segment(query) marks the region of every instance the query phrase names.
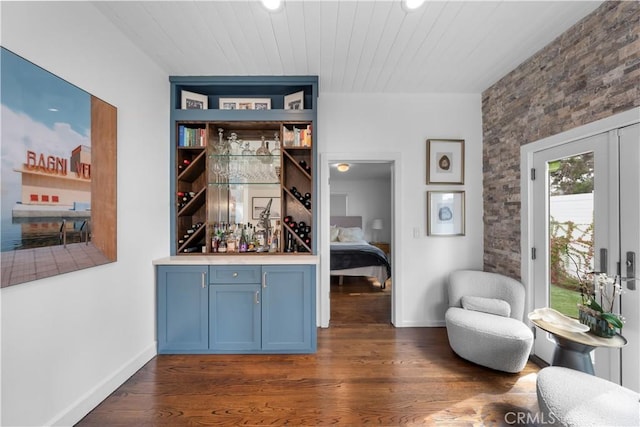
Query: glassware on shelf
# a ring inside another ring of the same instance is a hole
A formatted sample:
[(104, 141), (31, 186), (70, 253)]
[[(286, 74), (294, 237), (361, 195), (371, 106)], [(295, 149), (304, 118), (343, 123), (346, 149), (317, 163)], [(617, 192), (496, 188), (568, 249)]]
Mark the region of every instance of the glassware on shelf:
[(242, 151), (242, 155), (245, 156), (250, 156), (254, 154), (254, 152), (252, 149), (251, 151), (250, 142), (246, 141), (244, 143), (244, 147)]
[(230, 135), (229, 140), (229, 154), (234, 155), (240, 155), (241, 153), (241, 147), (242, 141), (238, 139), (238, 135), (234, 132), (233, 131)]
[(214, 146), (214, 154), (225, 155), (223, 154), (228, 154), (228, 145), (224, 140), (223, 135), (224, 131), (222, 128), (218, 128), (218, 132), (219, 138), (218, 144)]
[(274, 146), (272, 151), (271, 149), (271, 155), (275, 157), (280, 158), (280, 139), (278, 135), (278, 132), (277, 132), (273, 134), (274, 139), (273, 144)]

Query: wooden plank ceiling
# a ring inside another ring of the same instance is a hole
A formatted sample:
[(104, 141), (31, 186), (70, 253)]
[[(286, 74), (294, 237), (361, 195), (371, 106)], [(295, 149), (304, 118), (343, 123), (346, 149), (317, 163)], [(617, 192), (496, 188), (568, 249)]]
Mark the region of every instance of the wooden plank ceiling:
[(480, 93), (599, 6), (601, 1), (427, 1), (420, 9), (409, 13), (404, 10), (399, 0), (335, 0), (315, 1), (287, 0), (280, 11), (270, 14), (257, 0), (213, 1), (99, 1), (93, 3), (122, 33), (169, 75), (319, 75), (321, 92), (416, 93)]

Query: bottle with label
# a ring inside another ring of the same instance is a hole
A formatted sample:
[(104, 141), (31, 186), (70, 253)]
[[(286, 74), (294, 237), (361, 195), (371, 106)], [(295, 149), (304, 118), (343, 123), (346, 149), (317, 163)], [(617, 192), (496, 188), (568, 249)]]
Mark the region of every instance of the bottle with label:
[(234, 233), (233, 227), (230, 226), (228, 230), (227, 229), (226, 242), (227, 252), (230, 253), (237, 252), (236, 239), (236, 237)]
[(239, 250), (242, 253), (247, 252), (248, 248), (248, 244), (245, 232), (245, 227), (242, 228), (240, 237)]
[(276, 220), (276, 225), (274, 229), (273, 234), (271, 241), (269, 252), (280, 252), (280, 247), (279, 243), (280, 237), (280, 220)]

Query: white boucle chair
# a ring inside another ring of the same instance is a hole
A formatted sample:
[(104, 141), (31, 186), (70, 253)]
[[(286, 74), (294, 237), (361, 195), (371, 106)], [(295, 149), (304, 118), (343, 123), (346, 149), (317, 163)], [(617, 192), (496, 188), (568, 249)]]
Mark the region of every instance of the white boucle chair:
[(614, 383), (583, 372), (563, 367), (551, 366), (539, 371), (536, 382), (536, 387), (539, 407), (544, 419), (550, 425), (585, 427), (590, 426), (640, 426), (640, 394)]
[(519, 281), (499, 274), (472, 270), (460, 270), (449, 274), (448, 293), (449, 306), (445, 315), (447, 333), (450, 345), (454, 352), (464, 359), (489, 368), (511, 373), (520, 372), (526, 365), (533, 343), (533, 332), (522, 320), (524, 312), (525, 288)]

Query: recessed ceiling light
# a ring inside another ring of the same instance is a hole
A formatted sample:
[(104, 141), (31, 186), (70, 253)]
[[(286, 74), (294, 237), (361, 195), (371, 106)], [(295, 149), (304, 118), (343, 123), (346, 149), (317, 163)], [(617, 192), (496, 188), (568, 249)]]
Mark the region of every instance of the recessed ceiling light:
[(268, 10), (271, 11), (276, 11), (280, 9), (282, 5), (282, 0), (261, 0), (262, 5)]
[(52, 107), (47, 109), (49, 110), (48, 111), (52, 112), (56, 112), (60, 111), (56, 108)]
[(424, 4), (425, 0), (402, 0), (402, 4), (405, 10), (409, 11), (413, 11), (419, 8)]
[(350, 166), (350, 164), (346, 163), (339, 163), (341, 164), (337, 164), (336, 167), (339, 172), (345, 172), (349, 170)]

